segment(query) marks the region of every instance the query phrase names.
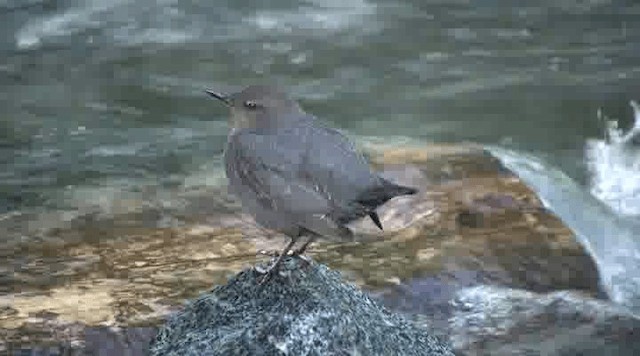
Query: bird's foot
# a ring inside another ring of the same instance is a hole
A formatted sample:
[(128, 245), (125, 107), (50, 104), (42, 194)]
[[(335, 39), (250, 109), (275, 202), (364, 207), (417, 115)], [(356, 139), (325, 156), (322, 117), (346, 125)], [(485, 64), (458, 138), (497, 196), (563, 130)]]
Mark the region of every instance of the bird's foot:
[(292, 256), (296, 257), (303, 261), (306, 265), (307, 267), (311, 265), (312, 261), (311, 257), (304, 255), (304, 250), (298, 249), (294, 251), (293, 252)]
[(259, 274), (263, 275), (267, 273), (269, 269), (267, 268), (261, 267), (263, 266), (256, 265), (255, 267), (254, 265), (254, 270)]
[(263, 275), (258, 283), (261, 286), (265, 285), (275, 274), (279, 273), (279, 264), (274, 264), (266, 268), (265, 268), (258, 266), (254, 267), (254, 268), (258, 273)]
[(260, 250), (257, 252), (257, 256), (258, 255), (273, 257), (277, 257), (279, 256), (279, 252), (276, 250)]
[(303, 257), (304, 253), (311, 244), (312, 243), (316, 240), (316, 236), (312, 236), (301, 246), (293, 252), (293, 256), (297, 256), (301, 257), (305, 261), (309, 262), (309, 260), (307, 257)]
[(262, 277), (258, 283), (259, 286), (264, 286), (272, 277), (274, 272), (270, 269), (269, 270), (265, 272), (265, 273)]
[(286, 256), (291, 256), (293, 251), (289, 251), (284, 255), (276, 253), (275, 252), (275, 256), (272, 257), (276, 258), (277, 257), (276, 261), (266, 268), (261, 266), (255, 266), (254, 269), (258, 273), (263, 275), (258, 285), (263, 285), (272, 278), (275, 274), (279, 273), (279, 270)]
[(295, 242), (295, 239), (291, 239), (291, 241), (287, 245), (283, 251), (278, 256), (275, 262), (269, 268), (265, 270), (261, 268), (256, 270), (260, 273), (262, 269), (264, 275), (262, 279), (258, 284), (263, 285), (270, 279), (271, 279), (274, 274), (277, 273), (279, 268), (286, 256), (290, 256), (290, 252)]
[(312, 259), (308, 256), (298, 252), (299, 251), (294, 251), (293, 256), (298, 258), (302, 260), (308, 264), (311, 263)]
[[(256, 253), (259, 255), (268, 256), (273, 258), (278, 257), (280, 256), (280, 252), (277, 250), (260, 250)], [(287, 254), (287, 256), (294, 256), (297, 254), (293, 251), (288, 251)]]

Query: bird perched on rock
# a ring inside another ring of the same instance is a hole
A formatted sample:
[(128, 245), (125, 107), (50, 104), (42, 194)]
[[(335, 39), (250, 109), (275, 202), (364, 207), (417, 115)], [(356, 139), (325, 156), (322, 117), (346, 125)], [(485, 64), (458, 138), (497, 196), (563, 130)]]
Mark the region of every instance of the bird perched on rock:
[(276, 87), (255, 85), (236, 93), (228, 95), (208, 90), (208, 94), (221, 101), (230, 108), (230, 121), (232, 128), (229, 134), (224, 156), (225, 167), (231, 192), (239, 198), (245, 211), (254, 217), (257, 223), (265, 227), (285, 234), (291, 239), (274, 264), (265, 271), (264, 281), (268, 280), (299, 239), (304, 236), (308, 240), (293, 254), (300, 255), (319, 236), (342, 240), (352, 239), (352, 231), (345, 225), (354, 220), (367, 216), (382, 230), (381, 223), (375, 209), (393, 197), (417, 193), (417, 189), (396, 185), (373, 172), (363, 155), (355, 150), (354, 145), (340, 132), (326, 126), (315, 117), (305, 112), (300, 105)]

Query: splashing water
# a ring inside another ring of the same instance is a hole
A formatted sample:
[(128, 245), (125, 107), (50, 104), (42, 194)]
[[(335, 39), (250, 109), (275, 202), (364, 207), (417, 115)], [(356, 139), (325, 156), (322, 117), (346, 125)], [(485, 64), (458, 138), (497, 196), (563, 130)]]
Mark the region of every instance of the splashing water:
[(596, 198), (564, 173), (536, 157), (498, 147), (488, 147), (491, 153), (502, 161), (504, 165), (518, 176), (529, 186), (534, 189), (546, 207), (559, 217), (576, 235), (577, 240), (582, 244), (595, 261), (599, 271), (601, 283), (612, 301), (640, 315), (640, 239), (640, 225), (636, 220), (621, 215)]
[(634, 110), (635, 123), (631, 129), (626, 133), (618, 127), (618, 122), (604, 117), (601, 112), (598, 113), (599, 117), (605, 124), (605, 138), (597, 140), (589, 140), (586, 145), (586, 158), (588, 167), (591, 174), (591, 193), (620, 214), (630, 216), (640, 216), (640, 107), (637, 102), (631, 100), (631, 105)]

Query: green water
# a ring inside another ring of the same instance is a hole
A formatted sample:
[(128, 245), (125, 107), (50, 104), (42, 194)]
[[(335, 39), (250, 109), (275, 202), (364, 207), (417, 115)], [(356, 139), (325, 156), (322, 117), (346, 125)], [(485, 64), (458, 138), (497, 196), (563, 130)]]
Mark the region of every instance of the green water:
[(180, 3), (176, 1), (36, 1), (24, 2), (0, 1), (0, 173), (0, 207), (4, 240), (22, 238), (51, 223), (90, 213), (108, 217), (114, 214), (114, 198), (143, 199), (163, 212), (164, 223), (171, 224), (180, 208), (174, 192), (225, 183), (219, 165), (227, 129), (225, 109), (202, 94), (205, 87), (229, 91), (254, 82), (274, 82), (286, 88), (309, 111), (358, 137), (407, 137), (428, 142), (474, 142), (496, 144), (545, 157), (583, 185), (588, 182), (584, 153), (586, 139), (599, 137), (603, 130), (596, 116), (598, 108), (630, 125), (629, 100), (637, 97), (640, 74), (640, 6), (630, 1), (524, 1), (516, 6), (510, 1), (269, 1), (265, 2), (229, 1)]

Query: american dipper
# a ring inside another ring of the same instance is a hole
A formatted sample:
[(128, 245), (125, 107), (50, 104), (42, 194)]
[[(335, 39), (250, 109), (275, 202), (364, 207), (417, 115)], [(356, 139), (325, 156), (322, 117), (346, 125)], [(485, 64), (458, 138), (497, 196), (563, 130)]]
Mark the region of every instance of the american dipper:
[(230, 121), (232, 128), (229, 134), (224, 156), (226, 174), (229, 180), (230, 191), (240, 199), (244, 210), (254, 217), (257, 223), (265, 227), (285, 234), (291, 239), (274, 264), (265, 271), (263, 282), (269, 279), (299, 238), (306, 236), (307, 240), (293, 255), (300, 255), (319, 236), (343, 240), (352, 239), (352, 232), (345, 224), (368, 215), (379, 229), (383, 229), (375, 209), (395, 196), (415, 194), (418, 190), (392, 183), (373, 172), (363, 155), (356, 151), (353, 144), (340, 132), (324, 125), (315, 117), (307, 113), (293, 100), (276, 87), (255, 85), (236, 93), (228, 95), (206, 90), (208, 94), (221, 101), (230, 108)]

